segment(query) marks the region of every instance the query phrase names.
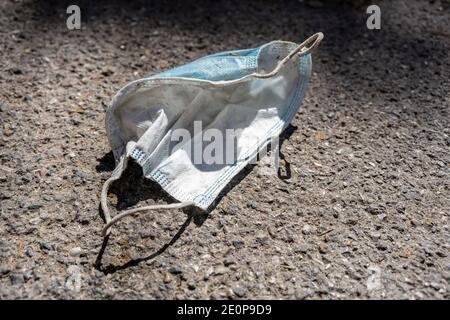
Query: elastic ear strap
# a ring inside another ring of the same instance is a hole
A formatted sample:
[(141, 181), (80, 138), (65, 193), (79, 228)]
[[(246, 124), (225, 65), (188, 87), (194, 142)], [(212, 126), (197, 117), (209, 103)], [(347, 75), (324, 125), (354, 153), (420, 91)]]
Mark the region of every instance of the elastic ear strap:
[(109, 188), (113, 181), (118, 180), (126, 169), (128, 161), (128, 157), (123, 156), (114, 170), (110, 178), (106, 180), (103, 186), (101, 194), (101, 206), (106, 222), (106, 224), (102, 230), (102, 237), (109, 235), (112, 226), (120, 220), (129, 215), (142, 211), (154, 210), (167, 209), (177, 209), (189, 206), (195, 205), (195, 202), (184, 202), (172, 204), (154, 205), (147, 206), (139, 208), (132, 209), (124, 211), (113, 218), (111, 217), (107, 201), (107, 197)]
[(195, 205), (195, 203), (190, 201), (186, 202), (184, 202), (172, 204), (152, 205), (139, 208), (132, 209), (124, 211), (108, 221), (102, 230), (102, 236), (104, 237), (108, 235), (110, 231), (110, 228), (120, 220), (127, 216), (137, 213), (137, 212), (153, 210), (170, 209), (178, 209), (186, 207)]
[(311, 36), (299, 45), (287, 56), (283, 59), (281, 64), (283, 64), (289, 60), (295, 55), (297, 54), (300, 56), (306, 55), (307, 54), (317, 47), (324, 37), (323, 33), (319, 32)]
[[(118, 164), (114, 170), (110, 178), (107, 179), (103, 185), (101, 195), (101, 202), (100, 200), (102, 210), (107, 224), (111, 221), (111, 216), (109, 210), (109, 208), (107, 202), (107, 197), (109, 188), (112, 182), (119, 179), (126, 168), (127, 167), (128, 159), (126, 156), (122, 156)], [(109, 229), (106, 234), (106, 235), (109, 234)]]
[(319, 32), (311, 36), (298, 46), (294, 52), (295, 53), (299, 52), (300, 50), (300, 55), (304, 55), (310, 52), (316, 48), (322, 40), (323, 40), (324, 36), (322, 32)]
[(282, 67), (297, 54), (301, 56), (305, 55), (309, 53), (315, 48), (317, 47), (324, 37), (323, 33), (319, 32), (311, 36), (298, 46), (284, 58), (280, 61), (276, 67), (270, 72), (265, 74), (255, 74), (254, 77), (259, 78), (269, 78), (277, 74)]

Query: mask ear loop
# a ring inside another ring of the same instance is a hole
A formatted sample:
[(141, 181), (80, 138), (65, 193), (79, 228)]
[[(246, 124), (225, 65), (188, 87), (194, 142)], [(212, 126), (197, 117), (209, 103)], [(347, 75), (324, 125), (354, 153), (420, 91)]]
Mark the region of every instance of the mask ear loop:
[(108, 221), (102, 230), (102, 236), (104, 237), (108, 235), (112, 226), (127, 216), (132, 215), (139, 212), (144, 211), (167, 209), (178, 209), (188, 207), (196, 204), (193, 202), (189, 201), (187, 202), (183, 202), (171, 204), (151, 205), (139, 208), (132, 209), (124, 211)]
[(268, 78), (273, 76), (278, 73), (281, 68), (291, 59), (298, 53), (299, 57), (305, 55), (309, 53), (317, 47), (324, 37), (323, 33), (318, 32), (307, 39), (299, 45), (282, 60), (278, 64), (271, 72), (264, 74), (255, 74), (254, 76), (258, 78)]
[(324, 36), (322, 32), (319, 32), (311, 36), (303, 42), (292, 52), (287, 56), (288, 59), (299, 52), (299, 56), (302, 56), (309, 53), (317, 47), (320, 43), (323, 40)]
[[(126, 168), (127, 167), (128, 159), (126, 156), (122, 156), (119, 161), (119, 162), (111, 175), (111, 177), (106, 180), (103, 185), (101, 195), (101, 200), (100, 202), (101, 206), (106, 222), (107, 223), (108, 223), (112, 220), (107, 202), (107, 197), (109, 188), (113, 181), (118, 180), (121, 176), (123, 172)], [(105, 234), (104, 236), (108, 235), (110, 231), (109, 229)]]
[(178, 209), (186, 207), (195, 205), (195, 203), (190, 201), (172, 204), (152, 205), (147, 206), (143, 207), (126, 210), (117, 215), (113, 218), (111, 218), (107, 202), (107, 196), (109, 188), (112, 182), (119, 179), (126, 168), (127, 167), (128, 157), (124, 156), (120, 159), (118, 164), (112, 174), (110, 178), (106, 180), (103, 186), (101, 194), (101, 207), (105, 217), (106, 224), (103, 228), (101, 233), (103, 237), (109, 236), (112, 226), (125, 217), (143, 211), (166, 209)]

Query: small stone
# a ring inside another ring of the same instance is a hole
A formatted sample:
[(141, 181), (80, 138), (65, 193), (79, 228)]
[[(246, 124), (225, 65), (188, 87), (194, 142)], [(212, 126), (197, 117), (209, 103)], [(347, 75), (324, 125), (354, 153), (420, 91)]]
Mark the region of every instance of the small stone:
[(29, 270), (27, 271), (23, 274), (23, 276), (25, 281), (26, 281), (30, 280), (33, 276), (33, 271)]
[(42, 207), (42, 205), (40, 204), (32, 204), (28, 206), (28, 209), (32, 210), (36, 210)]
[(70, 290), (76, 291), (76, 292), (80, 291), (81, 287), (81, 270), (79, 266), (75, 265), (70, 265), (67, 269), (68, 274), (69, 274), (68, 278), (66, 282), (66, 287)]
[(376, 241), (380, 239), (381, 238), (381, 234), (377, 232), (374, 232), (370, 234), (370, 235), (372, 239), (372, 240)]
[(447, 256), (445, 252), (441, 251), (436, 251), (436, 255), (438, 255), (438, 256), (443, 258)]
[(214, 275), (217, 276), (221, 275), (226, 274), (228, 270), (224, 267), (218, 266), (220, 267), (215, 268), (214, 271)]
[(382, 250), (380, 251), (384, 251), (388, 249), (388, 246), (386, 242), (382, 241), (381, 241), (377, 243), (377, 249)]
[(369, 266), (368, 271), (372, 273), (369, 277), (366, 282), (366, 287), (369, 292), (372, 291), (380, 290), (383, 288), (382, 279), (381, 281), (382, 270), (377, 266)]
[(12, 285), (16, 285), (24, 283), (24, 278), (23, 274), (15, 274), (15, 273), (10, 275), (10, 280)]
[(244, 241), (240, 240), (233, 240), (232, 242), (233, 246), (237, 249), (240, 249), (244, 247)]
[(306, 254), (308, 252), (309, 248), (310, 247), (306, 244), (300, 244), (298, 248), (298, 251), (301, 253)]
[(324, 243), (320, 243), (319, 246), (319, 251), (321, 254), (325, 254), (327, 251), (327, 245)]
[(313, 294), (312, 290), (305, 288), (296, 288), (295, 293), (295, 298), (298, 300), (304, 300)]
[(200, 267), (199, 265), (193, 264), (191, 266), (195, 273), (197, 273), (199, 271)]
[(34, 251), (32, 247), (27, 247), (25, 251), (25, 254), (29, 257), (33, 257), (35, 255)]
[(236, 296), (240, 297), (244, 297), (247, 291), (245, 288), (239, 287), (235, 287), (231, 289)]
[(21, 68), (15, 67), (13, 68), (11, 68), (10, 71), (11, 73), (16, 75), (23, 74), (23, 70)]
[(302, 232), (304, 235), (308, 235), (312, 233), (312, 227), (310, 226), (311, 225), (305, 224), (302, 229)]
[(54, 248), (51, 245), (45, 242), (40, 242), (40, 248), (43, 250), (50, 251)]
[(11, 270), (11, 268), (5, 265), (4, 266), (0, 266), (0, 275), (4, 275), (8, 274)]
[(163, 282), (167, 284), (171, 282), (172, 280), (172, 276), (171, 278), (170, 273), (166, 272), (164, 277)]
[(257, 205), (256, 202), (253, 201), (249, 203), (248, 206), (253, 209), (257, 209)]
[(211, 265), (206, 272), (203, 279), (205, 280), (205, 281), (209, 279), (209, 277), (214, 273), (214, 269)]
[(195, 282), (192, 280), (190, 280), (187, 285), (189, 290), (195, 290), (196, 288)]
[(169, 268), (168, 271), (170, 273), (176, 275), (181, 274), (183, 272), (181, 268), (177, 266), (173, 266)]
[(3, 130), (3, 135), (7, 137), (9, 137), (13, 135), (15, 131), (13, 128), (5, 126)]
[(104, 69), (101, 73), (103, 76), (107, 77), (115, 73), (115, 72), (114, 68), (110, 67), (108, 67)]
[(234, 215), (238, 214), (239, 210), (238, 206), (232, 205), (230, 207), (225, 210), (226, 215), (227, 214)]
[(4, 192), (0, 193), (0, 200), (12, 199), (11, 198), (13, 197), (12, 193), (7, 192)]
[[(25, 176), (21, 178), (21, 179), (24, 185), (25, 184), (29, 184), (31, 182), (31, 178)], [(43, 206), (37, 204), (33, 204), (29, 206), (28, 209), (38, 209)]]
[(77, 257), (81, 255), (82, 251), (83, 250), (79, 247), (75, 247), (71, 249), (70, 250), (69, 252), (70, 256)]
[(366, 210), (367, 212), (373, 215), (378, 215), (383, 213), (383, 209), (377, 205), (372, 204), (370, 205), (366, 208)]
[(26, 40), (27, 39), (29, 39), (29, 37), (28, 33), (27, 33), (23, 31), (19, 31), (18, 35), (17, 33), (18, 38)]
[(431, 282), (430, 285), (433, 289), (438, 290), (442, 287), (438, 284), (440, 283), (435, 282)]
[(289, 232), (286, 232), (284, 239), (285, 242), (291, 243), (295, 242), (295, 238), (293, 233)]
[(235, 264), (235, 261), (230, 259), (225, 259), (223, 263), (225, 266), (229, 266)]

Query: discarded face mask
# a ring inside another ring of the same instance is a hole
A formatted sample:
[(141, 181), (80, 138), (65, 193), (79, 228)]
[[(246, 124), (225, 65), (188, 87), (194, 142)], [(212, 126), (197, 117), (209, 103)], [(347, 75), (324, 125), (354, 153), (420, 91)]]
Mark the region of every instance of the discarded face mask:
[[(304, 96), (311, 70), (311, 52), (323, 38), (323, 33), (317, 33), (299, 45), (291, 42), (274, 41), (253, 49), (222, 52), (204, 57), (187, 64), (156, 75), (133, 81), (121, 89), (112, 100), (106, 115), (106, 128), (109, 140), (116, 162), (116, 167), (111, 176), (104, 184), (101, 196), (101, 206), (107, 223), (101, 232), (103, 236), (108, 234), (112, 225), (124, 217), (140, 211), (179, 208), (191, 206), (207, 209), (231, 179), (255, 157), (260, 149), (265, 147), (273, 137), (278, 137), (295, 115)], [(110, 183), (120, 178), (130, 157), (142, 167), (144, 176), (156, 182), (179, 203), (149, 206), (123, 211), (111, 219), (107, 203), (107, 195)], [(195, 123), (202, 123), (203, 130), (214, 129), (226, 136), (226, 129), (241, 129), (236, 137), (233, 161), (224, 163), (208, 163), (195, 161), (195, 156), (184, 147), (204, 137), (195, 132)], [(174, 131), (190, 133), (190, 140), (179, 143), (173, 139)]]

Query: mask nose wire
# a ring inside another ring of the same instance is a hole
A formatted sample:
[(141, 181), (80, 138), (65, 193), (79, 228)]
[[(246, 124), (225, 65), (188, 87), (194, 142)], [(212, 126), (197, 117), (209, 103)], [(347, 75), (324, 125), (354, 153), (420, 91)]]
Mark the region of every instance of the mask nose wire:
[(189, 201), (172, 204), (151, 205), (143, 207), (126, 210), (117, 215), (112, 219), (107, 202), (107, 196), (109, 188), (112, 182), (119, 179), (127, 166), (128, 158), (124, 155), (120, 160), (114, 171), (109, 179), (107, 179), (103, 185), (101, 195), (101, 207), (106, 221), (106, 225), (103, 228), (101, 233), (103, 237), (109, 235), (112, 226), (122, 219), (127, 216), (132, 215), (138, 212), (145, 211), (167, 209), (177, 209), (195, 205), (195, 202)]

